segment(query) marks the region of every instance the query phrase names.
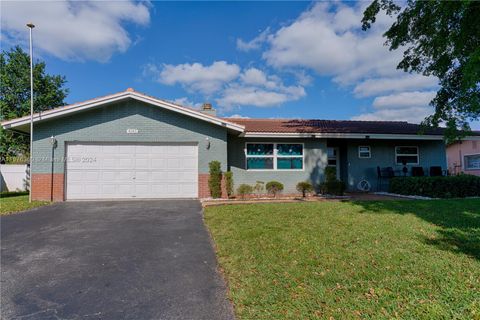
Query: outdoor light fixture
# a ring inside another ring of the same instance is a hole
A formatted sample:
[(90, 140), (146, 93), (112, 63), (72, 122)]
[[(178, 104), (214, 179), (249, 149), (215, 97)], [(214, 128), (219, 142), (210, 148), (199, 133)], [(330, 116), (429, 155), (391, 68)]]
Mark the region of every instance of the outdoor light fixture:
[(209, 137), (206, 137), (206, 148), (207, 150), (210, 149), (211, 143)]
[(55, 148), (57, 143), (57, 139), (52, 135), (50, 138), (50, 144), (51, 144), (53, 148)]

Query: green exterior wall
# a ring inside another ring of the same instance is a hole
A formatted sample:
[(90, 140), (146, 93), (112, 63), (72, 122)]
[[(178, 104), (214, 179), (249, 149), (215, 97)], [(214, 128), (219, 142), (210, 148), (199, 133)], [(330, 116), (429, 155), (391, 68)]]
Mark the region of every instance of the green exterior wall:
[[(431, 166), (440, 166), (446, 170), (446, 160), (445, 145), (443, 141), (433, 140), (400, 140), (320, 139), (291, 139), (241, 138), (228, 135), (228, 160), (229, 168), (233, 173), (235, 188), (242, 183), (253, 185), (258, 181), (267, 182), (273, 180), (281, 181), (285, 187), (285, 193), (296, 192), (296, 183), (307, 180), (316, 185), (323, 181), (324, 172), (327, 162), (327, 147), (337, 147), (339, 151), (339, 157), (340, 179), (345, 182), (348, 190), (357, 191), (357, 185), (360, 180), (365, 179), (369, 181), (373, 191), (377, 191), (377, 166), (384, 167), (392, 167), (396, 170), (401, 170), (403, 166), (395, 164), (395, 146), (419, 146), (419, 165), (408, 165), (410, 171), (412, 166), (422, 166), (427, 175)], [(246, 171), (245, 142), (294, 143), (304, 143), (305, 167), (303, 171)], [(371, 146), (371, 159), (360, 159), (358, 156), (358, 146)], [(381, 186), (384, 191), (388, 186), (388, 181), (383, 181)]]
[[(395, 164), (395, 146), (417, 146), (419, 151), (419, 165), (408, 165), (409, 175), (411, 171), (411, 167), (423, 167), (425, 174), (429, 174), (429, 166), (440, 166), (445, 170), (447, 166), (446, 157), (446, 150), (445, 143), (440, 140), (348, 140), (348, 142), (340, 147), (343, 149), (340, 154), (340, 160), (342, 167), (347, 169), (347, 172), (342, 172), (342, 178), (347, 184), (348, 190), (356, 190), (358, 182), (362, 179), (366, 179), (371, 183), (373, 191), (377, 191), (377, 166), (384, 167), (393, 167), (393, 169), (401, 171), (404, 166)], [(370, 146), (371, 150), (371, 159), (360, 159), (358, 156), (358, 146)], [(385, 191), (388, 187), (388, 181), (383, 180), (380, 189)], [(339, 141), (330, 141), (329, 146), (337, 144)]]
[[(35, 124), (34, 131), (34, 160), (32, 168), (32, 173), (52, 173), (52, 147), (50, 141), (52, 134), (58, 140), (57, 146), (54, 150), (54, 173), (64, 173), (65, 144), (70, 141), (92, 142), (198, 142), (199, 173), (208, 173), (208, 162), (215, 160), (221, 161), (223, 171), (227, 169), (227, 129), (204, 121), (154, 106), (133, 99), (104, 106), (92, 110), (74, 113), (65, 117), (48, 120)], [(139, 129), (137, 134), (126, 134), (129, 128)], [(206, 138), (211, 142), (208, 150)]]
[[(284, 193), (297, 193), (296, 188), (296, 184), (301, 181), (310, 181), (316, 185), (323, 180), (324, 170), (327, 163), (326, 143), (326, 139), (276, 139), (242, 138), (228, 135), (228, 158), (229, 170), (233, 172), (234, 186), (235, 190), (241, 184), (246, 184), (255, 185), (256, 181), (262, 181), (265, 183), (274, 180), (278, 181), (284, 184)], [(304, 171), (284, 171), (280, 170), (272, 171), (246, 171), (245, 142), (298, 143), (304, 143)]]

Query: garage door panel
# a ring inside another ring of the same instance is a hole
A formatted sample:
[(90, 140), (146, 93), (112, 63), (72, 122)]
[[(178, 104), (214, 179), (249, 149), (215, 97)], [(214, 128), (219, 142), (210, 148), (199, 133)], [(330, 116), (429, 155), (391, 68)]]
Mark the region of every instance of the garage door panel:
[(189, 198), (198, 196), (198, 149), (196, 145), (151, 144), (105, 143), (83, 143), (67, 145), (67, 157), (76, 159), (67, 163), (67, 199), (147, 198)]

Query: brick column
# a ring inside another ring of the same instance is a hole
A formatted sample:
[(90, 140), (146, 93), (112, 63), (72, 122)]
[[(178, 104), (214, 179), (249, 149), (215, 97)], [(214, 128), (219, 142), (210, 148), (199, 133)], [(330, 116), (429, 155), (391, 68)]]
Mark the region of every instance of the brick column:
[[(198, 194), (199, 198), (207, 198), (211, 197), (211, 196), (208, 184), (209, 174), (199, 174), (198, 179)], [(221, 198), (227, 198), (227, 193), (226, 188), (225, 177), (226, 176), (222, 175), (222, 184), (221, 186), (222, 190), (222, 194)]]
[(64, 173), (57, 173), (53, 174), (53, 189), (52, 186), (52, 173), (33, 173), (32, 176), (31, 188), (32, 198), (34, 200), (50, 201), (52, 198), (52, 191), (53, 193), (53, 201), (64, 201)]

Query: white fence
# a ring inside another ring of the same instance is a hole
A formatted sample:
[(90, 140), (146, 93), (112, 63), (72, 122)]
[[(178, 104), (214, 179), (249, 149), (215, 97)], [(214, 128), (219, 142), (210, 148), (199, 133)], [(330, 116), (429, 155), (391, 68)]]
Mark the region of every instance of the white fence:
[(27, 165), (23, 164), (19, 165), (7, 164), (0, 165), (1, 187), (1, 191), (23, 191), (28, 190), (28, 178), (29, 170)]

